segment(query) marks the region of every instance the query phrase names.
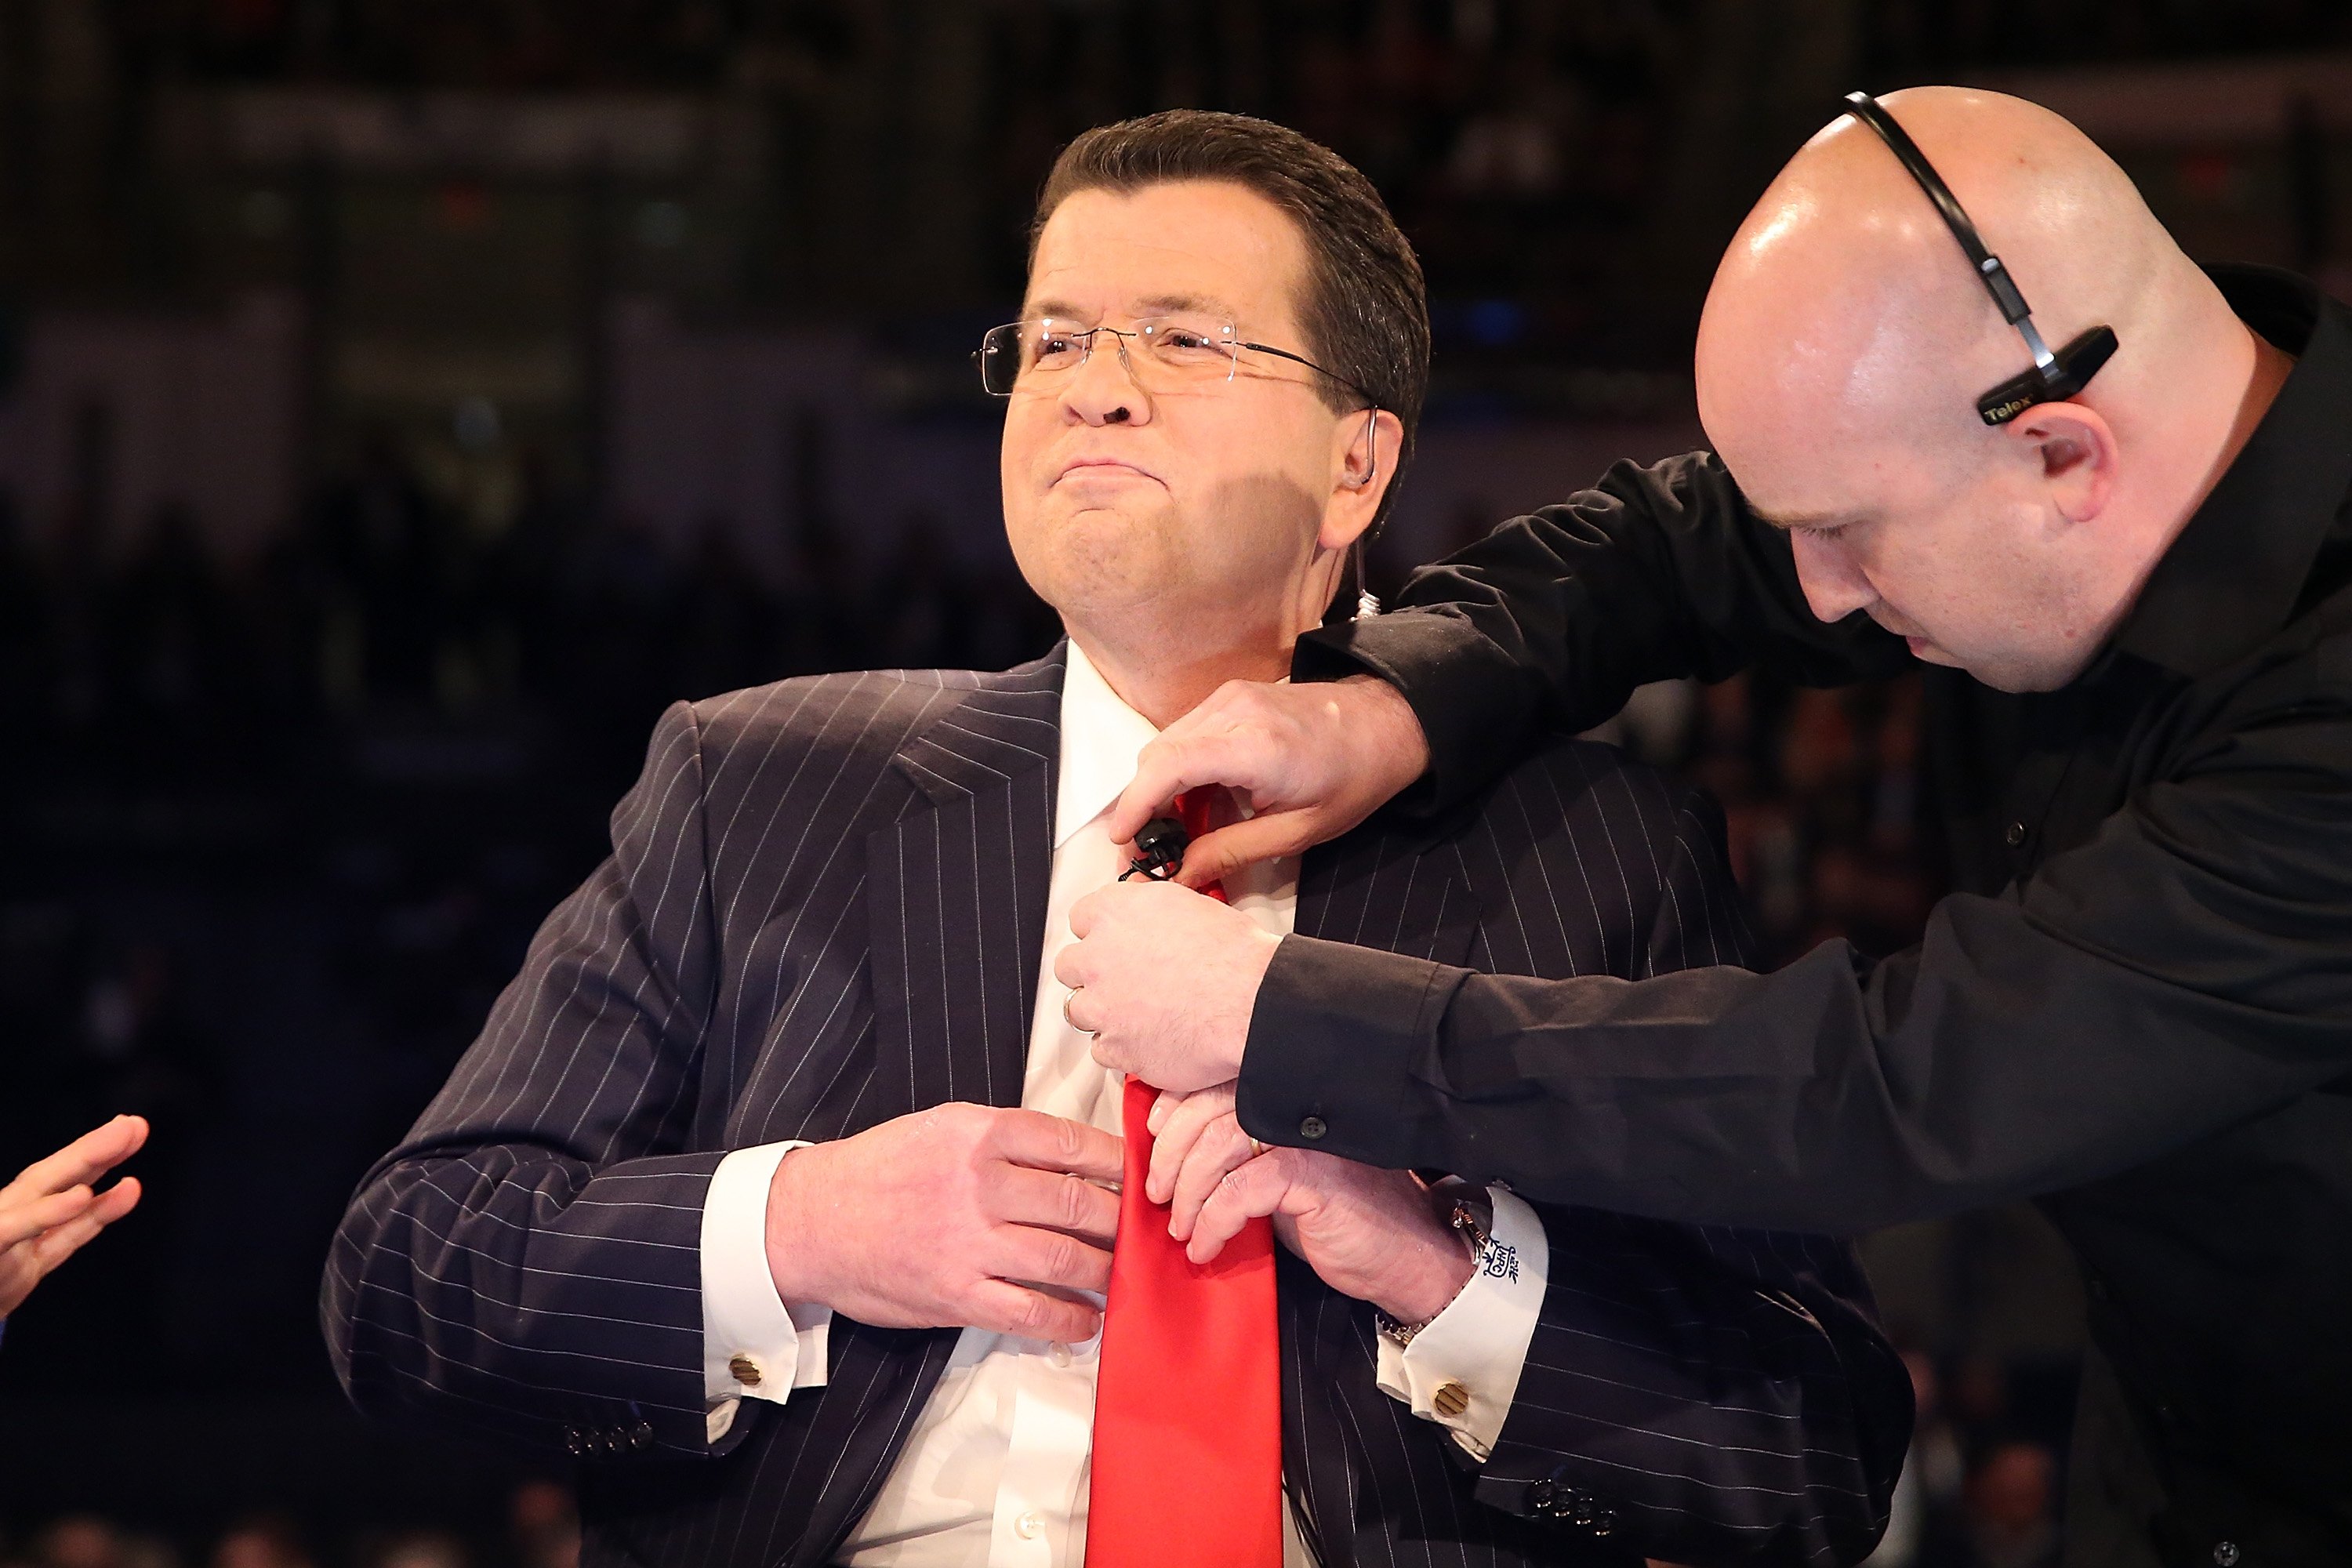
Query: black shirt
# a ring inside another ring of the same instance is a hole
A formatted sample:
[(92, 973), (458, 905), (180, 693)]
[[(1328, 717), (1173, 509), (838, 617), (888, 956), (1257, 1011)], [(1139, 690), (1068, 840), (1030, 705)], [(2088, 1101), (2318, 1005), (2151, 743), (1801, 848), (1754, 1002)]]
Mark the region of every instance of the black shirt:
[[(1508, 1178), (1537, 1196), (1669, 1218), (1847, 1232), (2034, 1194), (2084, 1262), (2095, 1345), (2069, 1510), (2074, 1561), (2257, 1564), (2352, 1562), (2352, 314), (2291, 275), (2236, 268), (2214, 274), (2242, 318), (2299, 361), (2243, 449), (2163, 557), (2112, 641), (2074, 683), (2050, 694), (2002, 695), (1947, 668), (1928, 671), (1929, 753), (1954, 835), (1958, 889), (1936, 907), (1920, 947), (1878, 963), (1832, 941), (1770, 976), (1716, 968), (1636, 982), (1492, 977), (1296, 936), (1284, 942), (1260, 994), (1241, 1081), (1241, 1119), (1253, 1134), (1375, 1163)], [(1302, 677), (1373, 670), (1402, 689), (1430, 737), (1433, 769), (1398, 810), (1445, 816), (1544, 728), (1584, 729), (1612, 714), (1638, 682), (1765, 664), (1815, 684), (1875, 677), (1910, 666), (1902, 642), (1859, 616), (1825, 626), (1806, 610), (1786, 537), (1751, 515), (1721, 464), (1705, 453), (1610, 472), (1595, 489), (1516, 521), (1413, 581), (1397, 615), (1324, 631), (1300, 645)]]

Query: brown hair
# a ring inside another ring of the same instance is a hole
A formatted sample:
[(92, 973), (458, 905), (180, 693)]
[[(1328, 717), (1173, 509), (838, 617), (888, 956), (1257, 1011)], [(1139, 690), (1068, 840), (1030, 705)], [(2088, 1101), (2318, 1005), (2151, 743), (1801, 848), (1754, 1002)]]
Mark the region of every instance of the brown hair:
[[(1029, 240), (1033, 263), (1038, 235), (1063, 201), (1078, 191), (1101, 188), (1124, 193), (1160, 184), (1200, 180), (1236, 184), (1270, 202), (1297, 224), (1308, 250), (1308, 274), (1297, 310), (1307, 339), (1302, 351), (1334, 376), (1344, 377), (1402, 423), (1402, 448), (1390, 464), (1375, 525), (1388, 514), (1411, 453), (1429, 378), (1430, 337), (1424, 281), (1417, 257), (1369, 180), (1337, 153), (1288, 127), (1249, 116), (1196, 110), (1171, 110), (1087, 131), (1063, 149), (1041, 191)], [(1327, 376), (1318, 378), (1318, 393), (1335, 411), (1357, 406), (1355, 394)]]

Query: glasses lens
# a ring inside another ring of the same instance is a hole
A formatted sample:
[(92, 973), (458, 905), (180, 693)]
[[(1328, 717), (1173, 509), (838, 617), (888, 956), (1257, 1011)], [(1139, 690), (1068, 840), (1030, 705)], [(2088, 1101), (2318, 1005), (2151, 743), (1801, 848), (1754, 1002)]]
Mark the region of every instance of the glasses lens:
[(1085, 359), (1091, 334), (1065, 321), (1048, 318), (1023, 324), (1024, 344), (1026, 354), (1024, 371), (1049, 373), (1074, 369)]
[(1202, 317), (1174, 317), (1138, 322), (1137, 332), (1146, 349), (1144, 358), (1152, 364), (1183, 380), (1206, 381), (1230, 379), (1235, 363), (1237, 333), (1234, 323)]
[(985, 392), (997, 396), (1009, 395), (1014, 388), (1021, 368), (1022, 323), (1011, 323), (992, 329), (985, 333), (977, 356)]

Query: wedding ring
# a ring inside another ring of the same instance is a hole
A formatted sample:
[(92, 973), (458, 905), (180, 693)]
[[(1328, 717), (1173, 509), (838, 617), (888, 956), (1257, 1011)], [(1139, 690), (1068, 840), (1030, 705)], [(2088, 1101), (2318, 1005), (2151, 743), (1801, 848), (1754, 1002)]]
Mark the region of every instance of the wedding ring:
[(1270, 1152), (1271, 1146), (1251, 1136), (1248, 1140), (1254, 1157), (1262, 1156)]
[(1076, 1025), (1070, 1012), (1071, 1004), (1078, 991), (1084, 987), (1075, 986), (1069, 989), (1062, 1006), (1062, 1012), (1066, 1025), (1075, 1031), (1092, 1035), (1097, 1032)]

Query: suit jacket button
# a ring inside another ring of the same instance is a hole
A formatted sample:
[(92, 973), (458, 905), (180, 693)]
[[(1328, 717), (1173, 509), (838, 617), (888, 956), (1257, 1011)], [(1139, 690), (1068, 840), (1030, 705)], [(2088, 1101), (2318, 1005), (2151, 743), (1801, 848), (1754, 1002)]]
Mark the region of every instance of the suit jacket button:
[(641, 1420), (631, 1428), (628, 1435), (631, 1447), (641, 1453), (653, 1447), (656, 1434), (650, 1424)]
[(729, 1362), (729, 1373), (740, 1384), (748, 1387), (757, 1387), (762, 1381), (762, 1372), (758, 1363), (748, 1354), (737, 1353)]
[(1535, 1480), (1528, 1486), (1527, 1497), (1529, 1506), (1534, 1511), (1542, 1512), (1549, 1511), (1553, 1502), (1556, 1491), (1555, 1482), (1548, 1479)]
[(2004, 834), (2004, 840), (2007, 846), (2013, 848), (2021, 846), (2027, 836), (2027, 826), (2022, 821), (2013, 821), (2008, 825)]
[(1432, 1404), (1440, 1415), (1449, 1417), (1459, 1417), (1468, 1407), (1471, 1396), (1462, 1384), (1449, 1380), (1440, 1384), (1432, 1395)]
[(2240, 1549), (2233, 1541), (2223, 1540), (2216, 1543), (2211, 1553), (2212, 1560), (2218, 1568), (2233, 1568), (2240, 1559)]
[(1308, 1115), (1300, 1122), (1299, 1131), (1301, 1137), (1310, 1142), (1321, 1141), (1327, 1134), (1328, 1130), (1327, 1122), (1320, 1116)]
[(563, 1431), (564, 1445), (569, 1452), (577, 1458), (587, 1453), (588, 1445), (581, 1429), (575, 1426), (567, 1426)]

